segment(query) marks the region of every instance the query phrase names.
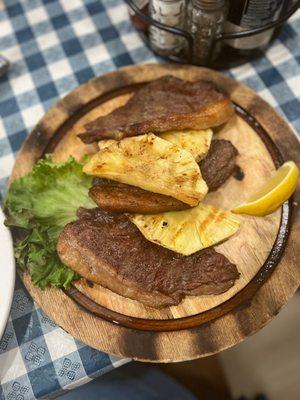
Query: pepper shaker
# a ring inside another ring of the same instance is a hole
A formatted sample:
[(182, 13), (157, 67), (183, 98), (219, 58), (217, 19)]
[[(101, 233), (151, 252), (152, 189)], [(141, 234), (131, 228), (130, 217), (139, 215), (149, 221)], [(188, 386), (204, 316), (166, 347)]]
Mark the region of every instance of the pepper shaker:
[(190, 31), (194, 38), (193, 55), (193, 62), (199, 65), (204, 65), (215, 59), (220, 49), (220, 45), (217, 41), (215, 45), (215, 39), (223, 30), (227, 14), (227, 4), (226, 0), (192, 0), (189, 11), (190, 27)]
[[(150, 16), (157, 21), (172, 27), (183, 29), (185, 26), (187, 11), (187, 0), (150, 0)], [(164, 31), (152, 25), (150, 28), (150, 42), (153, 49), (159, 54), (168, 56), (177, 54), (184, 49), (185, 39), (181, 36)]]

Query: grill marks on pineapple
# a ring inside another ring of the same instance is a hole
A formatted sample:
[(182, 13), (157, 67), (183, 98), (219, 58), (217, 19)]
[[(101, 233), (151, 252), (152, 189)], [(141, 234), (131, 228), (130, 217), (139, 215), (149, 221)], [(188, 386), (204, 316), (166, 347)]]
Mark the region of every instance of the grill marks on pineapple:
[[(99, 180), (93, 184), (99, 186), (97, 190), (95, 188), (93, 199), (101, 209), (111, 212), (123, 212), (147, 214), (153, 214), (161, 212), (185, 210), (190, 207), (187, 203), (177, 199), (173, 196), (155, 193), (141, 188), (124, 183), (120, 183), (114, 180), (95, 178)], [(207, 184), (210, 190), (215, 190), (225, 182), (234, 169), (237, 151), (229, 141), (216, 139), (212, 141), (211, 147), (205, 159), (198, 164), (200, 173)], [(186, 171), (183, 170), (179, 179), (173, 184), (177, 186), (177, 190), (180, 190), (186, 179), (190, 180), (192, 186), (195, 186), (198, 177), (198, 173), (192, 174), (190, 170)], [(112, 143), (119, 147), (121, 142), (111, 140), (98, 142), (101, 150), (108, 148)], [(154, 167), (149, 163), (143, 163), (144, 174), (148, 174), (148, 169)], [(158, 161), (163, 161), (167, 159), (167, 153), (161, 153)], [(172, 167), (165, 169), (164, 174), (172, 174)], [(145, 143), (141, 142), (141, 146), (145, 147)], [(195, 198), (192, 198), (193, 203), (196, 203)], [(153, 160), (154, 166), (158, 163)], [(105, 163), (101, 165), (106, 168)]]
[(185, 221), (182, 225), (178, 225), (177, 228), (177, 229), (173, 235), (173, 239), (175, 243), (177, 238), (181, 235), (188, 223), (188, 221)]
[(202, 231), (206, 229), (212, 222), (218, 218), (219, 210), (218, 212), (216, 208), (216, 213), (218, 213), (218, 214), (215, 214), (211, 213), (207, 215), (207, 216), (201, 224), (199, 224), (201, 228)]
[[(99, 146), (103, 148), (98, 153), (94, 155), (84, 167), (84, 172), (90, 175), (111, 179), (131, 185), (137, 186), (147, 191), (173, 197), (178, 200), (191, 206), (195, 206), (207, 194), (207, 185), (201, 176), (199, 167), (192, 154), (171, 143), (152, 134), (123, 139), (118, 145), (116, 142), (109, 144), (107, 149), (105, 143)], [(105, 162), (105, 168), (98, 167)], [(181, 174), (186, 173), (185, 177)]]
[[(147, 239), (156, 243), (160, 243), (163, 246), (175, 252), (188, 256), (207, 247), (212, 246), (228, 238), (238, 231), (240, 226), (240, 222), (238, 218), (230, 212), (216, 208), (206, 204), (201, 203), (196, 207), (183, 211), (171, 212), (149, 215), (136, 214), (130, 217), (131, 221), (136, 225)], [(164, 222), (168, 222), (168, 226), (164, 226)]]

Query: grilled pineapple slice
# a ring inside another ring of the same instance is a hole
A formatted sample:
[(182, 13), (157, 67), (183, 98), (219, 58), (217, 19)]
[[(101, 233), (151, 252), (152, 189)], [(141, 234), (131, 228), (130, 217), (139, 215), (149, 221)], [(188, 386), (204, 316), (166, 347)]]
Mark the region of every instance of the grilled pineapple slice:
[(159, 135), (162, 138), (190, 152), (198, 163), (200, 161), (207, 155), (211, 142), (213, 133), (211, 129), (205, 130), (195, 130), (173, 131), (165, 132)]
[(113, 144), (117, 142), (117, 140), (112, 139), (108, 139), (106, 140), (102, 140), (98, 142), (98, 146), (100, 150), (101, 150), (108, 147)]
[(127, 138), (111, 143), (93, 156), (84, 167), (83, 170), (87, 174), (99, 177), (106, 178), (129, 184), (153, 192), (171, 196), (191, 206), (197, 205), (204, 197), (208, 190), (207, 186), (201, 175), (199, 167), (190, 153), (171, 143), (152, 134), (148, 134), (139, 136)]
[(132, 221), (144, 235), (146, 239), (183, 255), (189, 255), (207, 247), (214, 245), (228, 238), (238, 231), (240, 225), (240, 221), (235, 215), (227, 211), (205, 204), (201, 203), (196, 207), (182, 211), (168, 212), (160, 214), (145, 215), (137, 214), (130, 217)]
[[(176, 131), (172, 131), (166, 132), (159, 134), (159, 137), (172, 143), (191, 153), (197, 162), (201, 161), (207, 155), (211, 142), (213, 133), (211, 129), (205, 130), (192, 130)], [(99, 149), (104, 149), (112, 144), (117, 141), (110, 139), (108, 140), (102, 140), (98, 142)]]

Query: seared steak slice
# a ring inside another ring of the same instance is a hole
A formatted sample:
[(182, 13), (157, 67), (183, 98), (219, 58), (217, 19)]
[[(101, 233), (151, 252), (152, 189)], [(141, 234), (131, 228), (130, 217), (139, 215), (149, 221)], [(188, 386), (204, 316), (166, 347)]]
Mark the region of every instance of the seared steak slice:
[(91, 143), (105, 138), (120, 139), (126, 137), (139, 135), (151, 132), (156, 133), (165, 132), (169, 130), (194, 129), (205, 129), (220, 125), (228, 120), (233, 114), (233, 108), (230, 99), (218, 91), (212, 83), (201, 80), (194, 82), (185, 81), (171, 76), (165, 76), (147, 84), (137, 91), (129, 101), (123, 106), (118, 108), (109, 114), (98, 118), (85, 126), (86, 131), (78, 135), (84, 143)]
[[(170, 211), (177, 211), (189, 208), (188, 205), (174, 198), (160, 194), (156, 194), (133, 186), (105, 179), (95, 178), (94, 182), (94, 186), (90, 189), (89, 194), (96, 204), (105, 211), (114, 212), (124, 212), (145, 214), (160, 213)], [(236, 166), (235, 162), (238, 151), (228, 140), (213, 140), (209, 152), (205, 159), (200, 162), (201, 173), (209, 188), (209, 191), (213, 191), (219, 188), (232, 174)]]
[(172, 197), (147, 191), (140, 188), (124, 184), (118, 185), (114, 185), (113, 180), (111, 184), (104, 183), (92, 187), (89, 191), (90, 196), (100, 208), (106, 211), (122, 213), (126, 212), (133, 213), (149, 214), (154, 213), (160, 213), (173, 210), (174, 211), (185, 210), (183, 209), (191, 208), (186, 204)]
[(213, 140), (206, 158), (202, 160), (199, 164), (203, 179), (204, 179), (208, 187), (210, 192), (216, 190), (231, 176), (235, 169), (236, 165), (236, 158), (238, 154), (237, 150), (230, 141), (224, 140)]
[(190, 256), (183, 256), (146, 240), (137, 228), (129, 220), (125, 215), (107, 213), (98, 208), (90, 210), (79, 209), (79, 219), (66, 225), (59, 238), (57, 246), (58, 255), (63, 263), (74, 270), (83, 277), (101, 285), (119, 294), (141, 302), (149, 306), (158, 308), (177, 304), (187, 295), (218, 294), (228, 290), (239, 276), (236, 266), (229, 261), (226, 257), (211, 248), (200, 251)]

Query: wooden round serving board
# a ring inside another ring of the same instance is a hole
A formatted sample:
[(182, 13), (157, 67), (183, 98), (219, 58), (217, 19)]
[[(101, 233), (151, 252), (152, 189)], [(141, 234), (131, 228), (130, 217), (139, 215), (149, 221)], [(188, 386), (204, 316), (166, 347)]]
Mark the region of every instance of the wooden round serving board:
[[(300, 195), (299, 185), (292, 201), (286, 202), (282, 209), (268, 216), (260, 218), (242, 216), (242, 227), (236, 235), (216, 247), (217, 251), (223, 254), (232, 262), (236, 264), (241, 275), (235, 285), (227, 292), (214, 296), (187, 296), (180, 305), (157, 310), (144, 306), (140, 303), (123, 297), (97, 285), (92, 285), (83, 280), (76, 282), (68, 293), (53, 288), (42, 291), (33, 286), (27, 273), (21, 276), (32, 297), (53, 320), (74, 336), (91, 346), (116, 355), (147, 361), (181, 361), (208, 355), (222, 350), (237, 343), (263, 326), (272, 318), (294, 293), (300, 282), (300, 260), (299, 237), (300, 219), (298, 202)], [(52, 152), (56, 161), (64, 160), (71, 155), (80, 160), (84, 154), (93, 154), (97, 149), (97, 145), (84, 145), (76, 136), (87, 121), (104, 114), (125, 103), (135, 90), (144, 83), (167, 74), (190, 80), (204, 79), (213, 81), (218, 87), (229, 95), (237, 107), (237, 114), (224, 126), (214, 133), (214, 138), (224, 138), (229, 140), (237, 147), (239, 154), (237, 162), (244, 174), (242, 181), (233, 176), (217, 192), (208, 194), (205, 202), (228, 209), (248, 198), (284, 160), (291, 159), (299, 163), (300, 157), (300, 146), (296, 137), (272, 108), (248, 88), (219, 73), (203, 68), (165, 64), (161, 65), (144, 65), (128, 67), (95, 79), (79, 87), (51, 108), (28, 137), (18, 156), (12, 176), (12, 180), (31, 170), (35, 162), (46, 153)]]

